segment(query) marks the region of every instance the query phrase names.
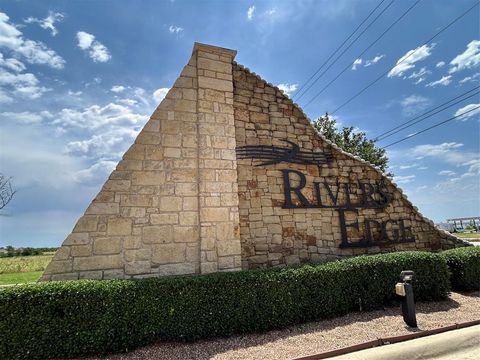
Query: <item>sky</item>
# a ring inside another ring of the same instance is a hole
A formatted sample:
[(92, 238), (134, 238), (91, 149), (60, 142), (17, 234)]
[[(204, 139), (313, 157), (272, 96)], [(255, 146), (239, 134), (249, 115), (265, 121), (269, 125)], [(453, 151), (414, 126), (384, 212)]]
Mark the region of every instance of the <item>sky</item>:
[[(0, 246), (60, 246), (150, 115), (172, 85), (189, 58), (195, 41), (238, 50), (236, 61), (286, 91), (313, 120), (328, 111), (340, 126), (353, 126), (372, 138), (480, 85), (480, 60), (479, 7), (475, 8), (430, 41), (433, 36), (477, 2), (470, 0), (383, 1), (379, 0), (173, 1), (13, 1), (1, 0), (0, 5), (0, 173), (10, 177), (17, 192), (11, 203), (0, 212)], [(457, 115), (461, 116), (387, 148), (394, 179), (423, 214), (437, 222), (453, 217), (480, 216), (479, 95), (474, 91), (465, 96), (474, 95), (401, 132), (377, 142), (382, 147)], [(372, 15), (318, 73), (322, 77), (303, 94), (304, 84), (379, 3)], [(335, 110), (383, 74), (380, 79), (347, 104)]]

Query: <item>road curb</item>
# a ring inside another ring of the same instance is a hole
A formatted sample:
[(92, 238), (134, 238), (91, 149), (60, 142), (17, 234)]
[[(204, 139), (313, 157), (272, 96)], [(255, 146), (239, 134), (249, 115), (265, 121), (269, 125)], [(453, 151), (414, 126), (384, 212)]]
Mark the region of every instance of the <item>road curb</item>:
[(480, 325), (480, 319), (467, 322), (459, 323), (443, 327), (430, 330), (426, 330), (410, 334), (381, 338), (374, 340), (339, 349), (302, 357), (296, 358), (293, 360), (312, 360), (323, 359), (346, 354), (362, 350), (364, 350), (380, 346), (392, 344), (415, 339), (431, 335), (439, 334), (445, 332), (464, 328), (477, 325)]

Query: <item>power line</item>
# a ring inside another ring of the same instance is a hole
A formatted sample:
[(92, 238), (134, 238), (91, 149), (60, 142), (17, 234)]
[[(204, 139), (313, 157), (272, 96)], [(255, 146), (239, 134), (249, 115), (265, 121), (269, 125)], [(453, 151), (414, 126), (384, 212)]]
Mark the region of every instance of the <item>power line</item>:
[[(467, 97), (461, 99), (439, 110), (432, 113), (431, 112), (446, 105), (451, 102), (469, 93), (480, 88), (478, 85), (477, 87), (462, 94), (446, 102), (427, 111), (420, 115), (415, 117), (408, 121), (403, 123), (376, 137), (373, 141), (376, 142), (380, 141), (406, 129), (443, 111), (480, 93), (480, 91), (475, 92)], [(414, 120), (421, 118), (415, 122)]]
[(480, 92), (476, 92), (471, 95), (452, 104), (427, 116), (422, 119), (416, 121), (409, 125), (405, 126), (399, 130), (392, 133), (378, 140), (374, 140), (374, 142), (379, 141), (380, 141), (406, 129), (420, 122), (437, 114), (451, 107), (480, 93)]
[(331, 114), (335, 113), (361, 94), (376, 83), (382, 78), (386, 75), (395, 67), (403, 62), (410, 57), (422, 46), (426, 45), (451, 26), (459, 20), (479, 4), (478, 2), (471, 7), (444, 27), (439, 31), (432, 37), (419, 47), (413, 51), (407, 56), (396, 64), (393, 67), (382, 74), (372, 82), (346, 101), (341, 105), (334, 110)]
[(444, 102), (441, 104), (428, 110), (422, 114), (419, 115), (415, 117), (410, 120), (403, 123), (389, 130), (382, 133), (376, 137), (373, 141), (377, 141), (382, 140), (380, 139), (385, 137), (383, 136), (403, 126), (410, 123), (415, 120), (449, 103), (473, 91), (477, 90), (480, 86), (479, 86), (467, 91), (456, 97)]
[(473, 108), (460, 114), (443, 121), (434, 125), (417, 132), (385, 146), (382, 148), (384, 149), (391, 146), (399, 143), (418, 135), (432, 129), (451, 121), (464, 115), (480, 108), (480, 104), (479, 106)]
[(310, 84), (296, 100), (297, 101), (302, 97), (303, 97), (308, 90), (328, 71), (349, 48), (364, 34), (366, 30), (368, 30), (389, 7), (393, 4), (395, 0), (393, 0), (367, 25), (367, 26), (346, 48), (339, 54), (327, 68)]
[(316, 75), (323, 67), (343, 46), (357, 31), (370, 17), (386, 0), (381, 0), (379, 4), (372, 10), (370, 12), (368, 15), (342, 43), (336, 49), (329, 57), (329, 58), (325, 60), (321, 66), (316, 70), (314, 74), (310, 76), (308, 80), (298, 89), (297, 93), (293, 96), (291, 97), (293, 98), (298, 95), (305, 86), (309, 83), (311, 79), (315, 77)]
[[(393, 23), (373, 42), (364, 50), (356, 57), (356, 59), (360, 58), (364, 54), (372, 47), (391, 29), (404, 17), (421, 1), (419, 0), (418, 0), (409, 8)], [(303, 106), (305, 107), (307, 106), (314, 100), (346, 71), (355, 63), (355, 59), (351, 64), (347, 65), (339, 74), (326, 85), (306, 104)]]

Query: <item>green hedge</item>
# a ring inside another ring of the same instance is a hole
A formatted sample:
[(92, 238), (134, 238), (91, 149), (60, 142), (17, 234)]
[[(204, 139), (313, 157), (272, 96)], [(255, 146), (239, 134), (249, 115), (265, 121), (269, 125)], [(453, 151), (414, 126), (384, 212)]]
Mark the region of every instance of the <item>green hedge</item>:
[(450, 274), (450, 280), (452, 289), (465, 291), (478, 290), (480, 289), (480, 247), (464, 247), (462, 248), (458, 248), (445, 251), (441, 253), (446, 260)]
[(289, 325), (345, 314), (350, 311), (368, 310), (382, 307), (395, 299), (394, 286), (402, 270), (414, 270), (416, 275), (413, 282), (416, 300), (438, 300), (446, 297), (449, 291), (448, 272), (444, 257), (437, 254), (418, 252), (401, 252), (389, 254), (358, 257), (314, 266), (211, 274), (203, 276), (159, 278), (132, 280), (54, 282), (13, 287), (0, 291), (0, 359), (67, 357), (127, 350), (161, 340), (192, 340), (243, 333), (258, 332), (285, 327)]

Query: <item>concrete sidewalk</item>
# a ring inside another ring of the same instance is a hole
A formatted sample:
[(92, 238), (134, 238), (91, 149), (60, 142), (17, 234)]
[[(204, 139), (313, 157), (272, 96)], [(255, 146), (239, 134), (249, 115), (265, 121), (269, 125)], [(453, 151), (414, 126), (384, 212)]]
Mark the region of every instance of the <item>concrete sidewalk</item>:
[(480, 324), (462, 329), (449, 331), (447, 332), (389, 345), (377, 347), (330, 358), (333, 360), (382, 360), (386, 359), (393, 360), (418, 360), (422, 359), (461, 360), (472, 360), (480, 358)]

